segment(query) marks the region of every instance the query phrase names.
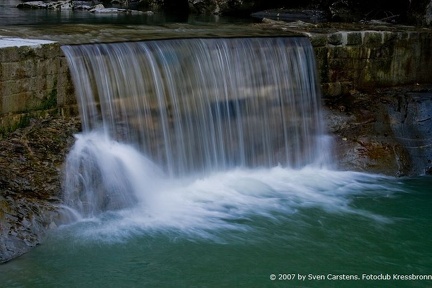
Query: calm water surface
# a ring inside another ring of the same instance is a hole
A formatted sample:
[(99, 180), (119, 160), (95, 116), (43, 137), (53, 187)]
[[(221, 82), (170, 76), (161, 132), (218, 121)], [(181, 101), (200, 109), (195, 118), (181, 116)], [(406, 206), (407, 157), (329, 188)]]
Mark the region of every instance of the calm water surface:
[[(399, 179), (348, 172), (338, 172), (310, 169), (290, 170), (277, 167), (272, 169), (236, 170), (219, 173), (200, 179), (171, 180), (157, 196), (150, 200), (148, 206), (104, 214), (98, 218), (86, 219), (52, 232), (42, 245), (26, 255), (0, 267), (0, 282), (3, 287), (431, 287), (432, 281), (362, 280), (363, 274), (386, 275), (432, 275), (432, 193), (432, 177), (424, 177)], [(338, 275), (344, 274), (357, 276), (361, 280), (335, 281), (326, 279), (329, 274)], [(298, 273), (307, 276), (305, 281), (298, 280)], [(307, 279), (324, 275), (324, 280)], [(295, 273), (295, 280), (279, 280), (290, 278)], [(271, 274), (275, 274), (277, 280), (270, 280)]]
[(224, 24), (229, 23), (250, 23), (254, 19), (212, 16), (204, 16), (192, 15), (184, 19), (180, 19), (168, 16), (161, 12), (159, 12), (149, 16), (144, 14), (140, 15), (128, 15), (120, 13), (116, 14), (99, 13), (91, 13), (87, 11), (58, 10), (36, 9), (19, 9), (15, 7), (22, 1), (16, 0), (0, 0), (0, 26), (5, 25), (39, 25), (62, 24), (72, 24), (76, 23), (87, 24), (112, 24), (145, 25), (156, 25), (174, 22), (188, 22), (189, 24), (218, 23)]

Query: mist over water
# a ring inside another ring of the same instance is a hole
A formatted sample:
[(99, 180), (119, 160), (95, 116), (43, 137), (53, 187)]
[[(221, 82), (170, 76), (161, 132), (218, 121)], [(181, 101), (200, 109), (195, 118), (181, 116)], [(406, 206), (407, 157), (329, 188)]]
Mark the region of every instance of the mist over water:
[(122, 241), (136, 235), (151, 235), (159, 233), (172, 233), (191, 239), (205, 239), (224, 243), (230, 239), (230, 232), (245, 232), (255, 230), (257, 219), (278, 223), (284, 222), (303, 226), (297, 217), (309, 209), (317, 209), (325, 214), (344, 215), (382, 224), (392, 223), (394, 219), (350, 205), (355, 197), (364, 197), (370, 194), (382, 197), (392, 197), (402, 191), (395, 185), (391, 185), (387, 177), (349, 172), (338, 172), (310, 167), (295, 170), (278, 166), (271, 168), (235, 168), (231, 170), (210, 173), (203, 177), (194, 177), (170, 178), (154, 172), (152, 163), (139, 172), (148, 172), (151, 177), (137, 175), (129, 181), (134, 184), (128, 187), (131, 198), (135, 202), (122, 210), (105, 212), (97, 217), (87, 218), (85, 225), (80, 224), (82, 229), (74, 232), (75, 236), (80, 235), (82, 239), (110, 242)]

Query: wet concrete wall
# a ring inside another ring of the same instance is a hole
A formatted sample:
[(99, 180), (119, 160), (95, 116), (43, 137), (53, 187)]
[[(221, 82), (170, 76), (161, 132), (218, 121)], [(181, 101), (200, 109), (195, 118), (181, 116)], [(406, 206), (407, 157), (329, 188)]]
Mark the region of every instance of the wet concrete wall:
[(432, 63), (432, 32), (426, 29), (422, 31), (404, 31), (400, 32), (388, 31), (342, 31), (331, 33), (308, 33), (316, 53), (317, 64), (324, 96), (337, 96), (349, 93), (351, 89), (366, 91), (372, 88), (378, 88), (407, 85), (432, 83), (432, 75), (431, 71)]
[[(328, 96), (337, 96), (346, 94), (353, 89), (357, 90), (415, 84), (432, 83), (432, 74), (429, 69), (432, 65), (432, 32), (427, 29), (416, 31), (345, 31), (329, 32), (324, 30), (305, 33), (310, 38), (315, 50), (318, 72), (321, 80), (323, 95)], [(74, 103), (73, 88), (68, 71), (67, 63), (62, 56), (59, 43), (43, 40), (28, 40), (0, 37), (0, 119), (0, 128), (10, 125), (4, 120), (6, 115), (10, 118), (15, 114), (65, 107)]]
[(30, 117), (37, 117), (49, 113), (57, 113), (62, 108), (75, 102), (73, 94), (73, 89), (68, 70), (67, 64), (62, 56), (59, 43), (50, 41), (13, 38), (6, 38), (4, 37), (0, 39), (0, 137), (8, 132), (12, 131), (20, 126), (24, 126)]

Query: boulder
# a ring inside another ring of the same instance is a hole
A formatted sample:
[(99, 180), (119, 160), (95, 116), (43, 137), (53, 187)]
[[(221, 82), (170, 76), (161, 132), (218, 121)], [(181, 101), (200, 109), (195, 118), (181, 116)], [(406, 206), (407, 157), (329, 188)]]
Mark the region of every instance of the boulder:
[(152, 11), (148, 11), (144, 12), (143, 11), (127, 9), (119, 8), (105, 8), (103, 4), (98, 4), (89, 10), (89, 12), (99, 14), (117, 14), (121, 13), (134, 14), (140, 14), (153, 15), (153, 13)]
[(62, 0), (64, 1), (49, 2), (37, 1), (33, 1), (21, 3), (17, 5), (17, 8), (22, 8), (41, 9), (62, 10), (71, 10), (75, 7), (72, 0)]
[(328, 20), (324, 11), (318, 10), (312, 10), (294, 9), (290, 10), (284, 9), (278, 9), (276, 10), (267, 10), (254, 13), (251, 14), (252, 17), (260, 19), (268, 19), (285, 21), (290, 22), (300, 21), (310, 23), (326, 22)]
[(17, 8), (22, 8), (39, 9), (46, 9), (48, 7), (48, 3), (46, 3), (42, 1), (31, 1), (27, 2), (21, 3), (17, 5)]

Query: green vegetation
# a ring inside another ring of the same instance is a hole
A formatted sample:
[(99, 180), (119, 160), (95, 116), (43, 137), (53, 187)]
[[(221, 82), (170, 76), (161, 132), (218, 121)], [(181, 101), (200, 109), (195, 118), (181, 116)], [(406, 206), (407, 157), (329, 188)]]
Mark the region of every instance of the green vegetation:
[(22, 128), (27, 127), (30, 123), (30, 119), (32, 118), (30, 114), (25, 113), (25, 114), (20, 115), (18, 121), (9, 121), (12, 123), (7, 123), (10, 125), (4, 125), (0, 126), (0, 139), (1, 139), (5, 138), (8, 134), (20, 128)]
[(43, 100), (41, 104), (36, 110), (45, 110), (52, 109), (56, 107), (57, 107), (57, 89), (55, 88), (57, 85), (57, 80), (54, 84), (54, 87), (50, 93), (49, 93), (47, 98)]
[(30, 120), (33, 118), (39, 118), (43, 114), (47, 112), (52, 115), (58, 113), (57, 109), (55, 109), (57, 106), (57, 91), (56, 87), (57, 83), (54, 83), (54, 87), (51, 91), (47, 96), (33, 111), (28, 110), (19, 115), (14, 115), (10, 118), (0, 122), (0, 139), (4, 138), (9, 134), (20, 128), (24, 128), (30, 125)]

